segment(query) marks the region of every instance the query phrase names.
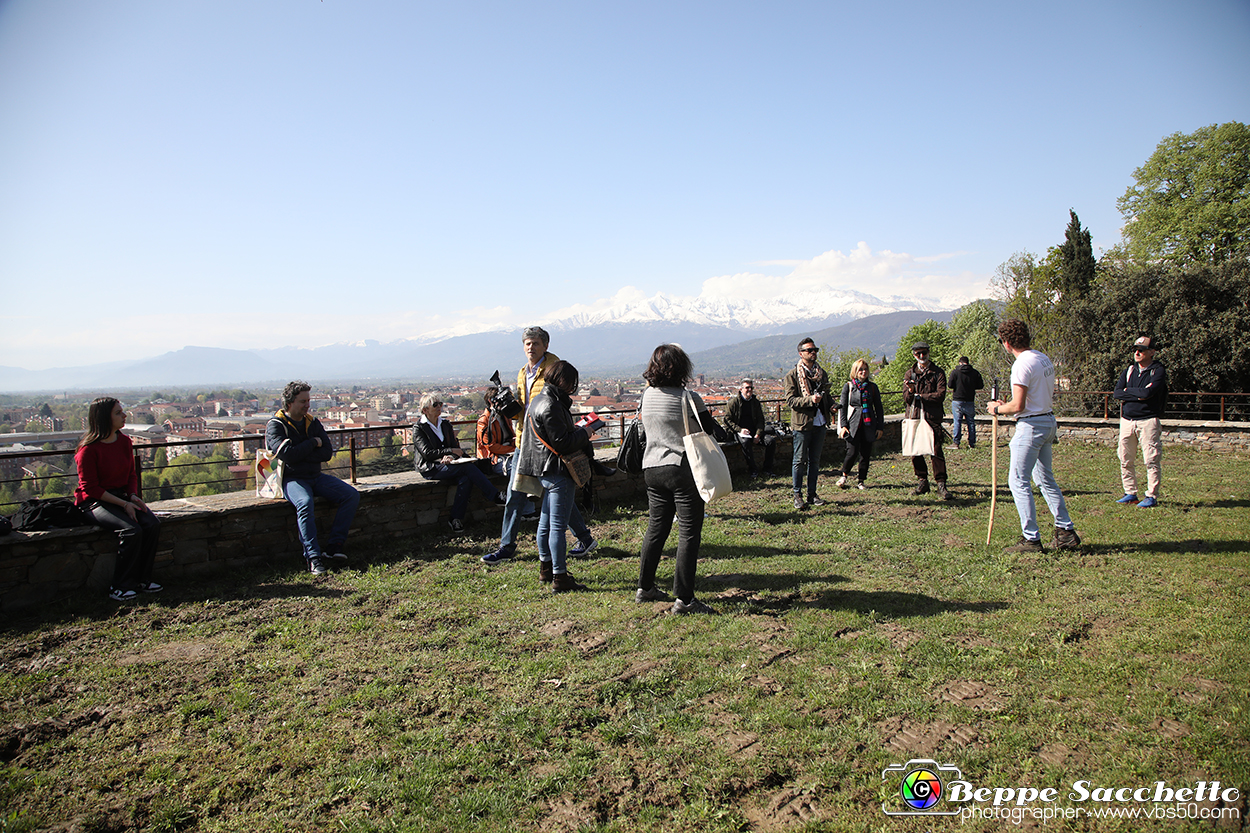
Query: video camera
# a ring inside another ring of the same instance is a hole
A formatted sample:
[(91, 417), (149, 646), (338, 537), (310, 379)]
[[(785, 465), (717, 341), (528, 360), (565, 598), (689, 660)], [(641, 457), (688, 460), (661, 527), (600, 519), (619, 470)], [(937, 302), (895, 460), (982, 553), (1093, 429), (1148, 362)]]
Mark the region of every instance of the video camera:
[(523, 410), (523, 406), (516, 398), (510, 388), (502, 383), (498, 369), (489, 380), (498, 388), (497, 392), (488, 404), (492, 409), (506, 419), (511, 419), (518, 415)]

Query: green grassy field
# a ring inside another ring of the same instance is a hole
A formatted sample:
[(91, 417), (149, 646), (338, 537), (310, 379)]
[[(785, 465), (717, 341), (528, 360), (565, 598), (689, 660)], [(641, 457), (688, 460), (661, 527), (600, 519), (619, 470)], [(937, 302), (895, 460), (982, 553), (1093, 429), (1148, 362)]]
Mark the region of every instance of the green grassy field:
[[(1154, 510), (1117, 506), (1118, 468), (1112, 449), (1063, 444), (1056, 448), (1056, 472), (1085, 545), (1079, 553), (1002, 554), (1020, 533), (1010, 494), (1001, 487), (994, 545), (987, 548), (989, 448), (949, 451), (953, 502), (910, 496), (910, 464), (891, 455), (874, 463), (868, 492), (838, 490), (822, 476), (823, 507), (795, 513), (786, 477), (738, 492), (709, 508), (698, 574), (699, 594), (719, 615), (674, 617), (664, 603), (633, 603), (645, 505), (606, 508), (591, 521), (603, 546), (571, 568), (592, 592), (553, 596), (540, 585), (529, 524), (520, 561), (488, 570), (477, 559), (497, 542), (494, 524), (393, 552), (357, 553), (356, 567), (316, 581), (295, 568), (236, 573), (122, 606), (83, 596), (6, 625), (0, 633), (0, 830), (201, 831), (378, 830), (841, 831), (1189, 829), (1197, 821), (1100, 820), (1082, 812), (1109, 805), (1069, 800), (1070, 786), (1194, 788), (1199, 780), (1250, 790), (1250, 649), (1250, 459), (1168, 448), (1165, 455), (1165, 500)], [(1069, 817), (1046, 821), (888, 816), (881, 807), (901, 808), (898, 768), (919, 757), (957, 768), (976, 787), (1055, 789)], [(1248, 806), (1239, 796), (1200, 805), (1239, 829)], [(671, 579), (671, 548), (660, 568), (661, 583)]]

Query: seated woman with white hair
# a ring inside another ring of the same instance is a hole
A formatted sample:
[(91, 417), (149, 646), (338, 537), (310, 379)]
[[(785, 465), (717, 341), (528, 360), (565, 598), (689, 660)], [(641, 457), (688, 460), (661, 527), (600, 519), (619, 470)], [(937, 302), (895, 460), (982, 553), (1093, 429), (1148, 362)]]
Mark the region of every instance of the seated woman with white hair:
[(471, 458), (467, 458), (449, 421), (442, 417), (444, 403), (433, 394), (427, 393), (420, 400), (421, 419), (413, 428), (415, 468), (424, 478), (435, 480), (456, 480), (457, 489), (448, 524), (455, 533), (464, 530), (463, 522), (471, 489), (475, 485), (491, 502), (502, 506), (505, 501), (503, 494), (492, 485), (487, 477)]

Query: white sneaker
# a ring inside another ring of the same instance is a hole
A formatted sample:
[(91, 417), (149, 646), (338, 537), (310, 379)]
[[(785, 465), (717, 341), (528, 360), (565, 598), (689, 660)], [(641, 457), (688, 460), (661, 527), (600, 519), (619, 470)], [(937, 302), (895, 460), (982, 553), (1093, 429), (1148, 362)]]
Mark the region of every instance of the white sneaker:
[(857, 488), (860, 490), (866, 490), (867, 488), (866, 484), (862, 481), (861, 481), (857, 483)]
[(677, 598), (670, 609), (670, 613), (676, 615), (700, 614), (711, 615), (715, 615), (716, 611), (697, 599), (693, 599), (688, 603)]
[(645, 603), (649, 601), (666, 600), (668, 595), (657, 586), (650, 589), (637, 588), (635, 598), (636, 603), (641, 604)]
[(836, 485), (841, 488), (848, 488), (847, 478), (846, 475), (841, 475), (836, 482)]

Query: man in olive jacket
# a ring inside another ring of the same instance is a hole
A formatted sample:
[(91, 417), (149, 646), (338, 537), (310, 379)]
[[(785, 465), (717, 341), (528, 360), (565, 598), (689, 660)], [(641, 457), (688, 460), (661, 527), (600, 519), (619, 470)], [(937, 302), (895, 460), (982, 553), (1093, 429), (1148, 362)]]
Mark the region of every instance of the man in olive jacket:
[[(907, 419), (922, 417), (934, 434), (933, 472), (937, 495), (940, 500), (949, 500), (946, 484), (947, 471), (942, 442), (943, 436), (944, 402), (947, 391), (947, 379), (944, 369), (929, 360), (929, 346), (924, 342), (919, 342), (912, 347), (915, 364), (904, 373), (904, 394)], [(913, 467), (917, 480), (913, 494), (920, 495), (930, 492), (927, 466), (923, 454), (912, 457)]]
[[(783, 382), (784, 395), (792, 411), (791, 427), (793, 432), (793, 477), (794, 507), (799, 509), (826, 504), (816, 495), (816, 485), (824, 439), (831, 421), (832, 400), (827, 373), (815, 362), (819, 350), (811, 338), (805, 338), (798, 345), (799, 362), (786, 376)], [(807, 500), (803, 499), (804, 474), (807, 482)]]

